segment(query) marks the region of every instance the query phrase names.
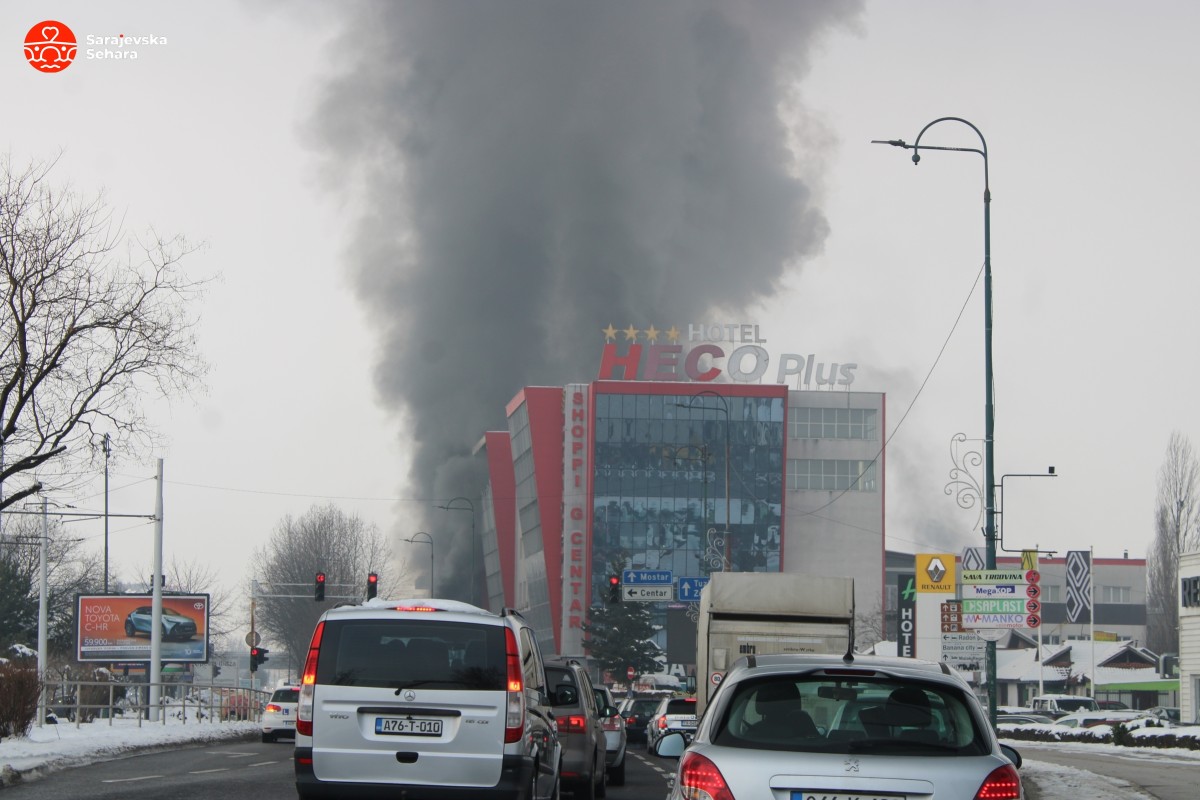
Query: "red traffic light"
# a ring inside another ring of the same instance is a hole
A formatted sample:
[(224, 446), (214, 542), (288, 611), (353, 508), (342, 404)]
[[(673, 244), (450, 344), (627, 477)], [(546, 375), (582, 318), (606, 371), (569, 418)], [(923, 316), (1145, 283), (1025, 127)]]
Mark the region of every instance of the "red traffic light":
[(377, 591), (378, 575), (373, 572), (368, 574), (367, 587), (367, 599), (374, 599), (377, 595)]
[(378, 580), (378, 577), (376, 573), (370, 573), (368, 576), (368, 583), (372, 584), (376, 584)]
[(609, 579), (609, 585), (613, 587), (618, 586), (620, 582), (620, 578), (615, 575), (610, 575), (608, 581)]
[(326, 579), (326, 574), (323, 572), (318, 572), (316, 575), (316, 583), (324, 583)]

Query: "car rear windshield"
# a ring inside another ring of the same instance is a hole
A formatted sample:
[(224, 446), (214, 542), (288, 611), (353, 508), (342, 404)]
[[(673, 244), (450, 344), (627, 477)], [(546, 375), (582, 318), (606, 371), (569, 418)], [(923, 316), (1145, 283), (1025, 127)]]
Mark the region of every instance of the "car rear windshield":
[(466, 623), (447, 623), (398, 617), (393, 619), (330, 620), (325, 625), (317, 667), (317, 684), (389, 688), (411, 688), (420, 687), (444, 689), (504, 691), (506, 672), (504, 627)]
[(1097, 702), (1091, 698), (1081, 697), (1079, 698), (1061, 698), (1056, 700), (1058, 707), (1062, 710), (1070, 712), (1079, 711), (1090, 711), (1099, 710)]
[(299, 689), (291, 688), (293, 689), (280, 689), (275, 691), (271, 698), (271, 702), (296, 703), (298, 702)]
[(694, 715), (696, 711), (696, 699), (673, 699), (669, 701), (666, 710), (665, 714)]
[(743, 681), (733, 686), (712, 737), (717, 744), (734, 747), (805, 752), (937, 756), (984, 755), (992, 746), (968, 708), (974, 701), (954, 686), (887, 679), (786, 675)]

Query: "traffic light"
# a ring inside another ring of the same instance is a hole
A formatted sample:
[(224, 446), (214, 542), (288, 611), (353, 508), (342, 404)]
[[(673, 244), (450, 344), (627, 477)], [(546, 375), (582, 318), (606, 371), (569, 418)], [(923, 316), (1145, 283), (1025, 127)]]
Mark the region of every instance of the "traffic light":
[(212, 675), (214, 679), (221, 674), (221, 669), (220, 665), (214, 663), (212, 666)]
[(325, 597), (325, 592), (326, 574), (323, 572), (319, 572), (315, 574), (314, 597), (314, 601), (324, 601)]
[(250, 652), (250, 670), (252, 673), (257, 671), (259, 663), (259, 657), (260, 649), (257, 647), (251, 647)]
[(621, 581), (620, 576), (614, 574), (608, 577), (608, 603), (615, 604), (621, 602)]
[(368, 600), (376, 597), (378, 589), (378, 576), (375, 572), (368, 573), (366, 596)]

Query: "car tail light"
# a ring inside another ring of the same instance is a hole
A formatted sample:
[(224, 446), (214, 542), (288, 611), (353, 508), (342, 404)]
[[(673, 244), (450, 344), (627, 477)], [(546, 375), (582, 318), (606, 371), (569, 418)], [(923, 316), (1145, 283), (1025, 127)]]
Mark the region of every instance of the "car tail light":
[(506, 628), (506, 633), (507, 695), (504, 743), (513, 743), (520, 740), (523, 734), (525, 709), (522, 666), (515, 635), (511, 628)]
[(311, 641), (302, 676), (301, 687), (298, 700), (296, 728), (298, 735), (312, 736), (313, 728), (313, 717), (316, 675), (319, 651), (323, 633), (324, 620), (317, 624)]
[(975, 796), (975, 800), (1019, 800), (1022, 795), (1020, 778), (1016, 770), (1012, 765), (1007, 764), (994, 770), (983, 783)]
[(557, 718), (559, 733), (584, 733), (587, 729), (587, 720), (585, 716), (581, 715), (569, 715), (569, 716)]
[(624, 718), (627, 725), (637, 725), (637, 718), (633, 716)]
[(273, 703), (268, 703), (264, 710), (269, 713), (273, 712), (277, 713), (283, 710), (280, 705)]
[(666, 717), (658, 717), (657, 725), (660, 730), (664, 730), (667, 729), (668, 725)]
[(694, 753), (685, 753), (680, 764), (680, 787), (682, 795), (689, 798), (706, 798), (710, 800), (735, 800), (720, 771), (712, 761), (701, 755)]
[(623, 719), (618, 716), (610, 716), (612, 717), (607, 717), (602, 720), (602, 728), (607, 731), (617, 731), (621, 730), (623, 723)]
[(434, 612), (443, 611), (443, 609), (431, 606), (416, 605), (416, 606), (395, 606), (393, 610), (405, 612)]

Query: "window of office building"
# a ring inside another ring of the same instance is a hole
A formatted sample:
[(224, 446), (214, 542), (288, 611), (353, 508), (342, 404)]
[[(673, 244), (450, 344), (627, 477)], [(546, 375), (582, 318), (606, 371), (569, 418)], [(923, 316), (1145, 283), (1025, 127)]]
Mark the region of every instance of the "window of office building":
[(1102, 586), (1099, 602), (1106, 604), (1128, 604), (1132, 602), (1132, 594), (1131, 587), (1125, 586)]
[(788, 459), (788, 482), (790, 491), (817, 490), (862, 491), (872, 492), (877, 491), (876, 466), (875, 461), (820, 459)]
[(1042, 603), (1062, 603), (1062, 592), (1063, 586), (1058, 584), (1041, 584), (1042, 598)]
[(853, 439), (873, 441), (877, 439), (877, 409), (865, 409), (803, 407), (790, 407), (788, 411), (789, 427), (789, 437), (793, 439)]
[(625, 554), (629, 568), (670, 570), (674, 576), (703, 576), (720, 567), (727, 557), (734, 571), (779, 571), (783, 482), (784, 398), (609, 394), (598, 393), (595, 398), (595, 460), (593, 470), (593, 602), (600, 602), (610, 564)]

